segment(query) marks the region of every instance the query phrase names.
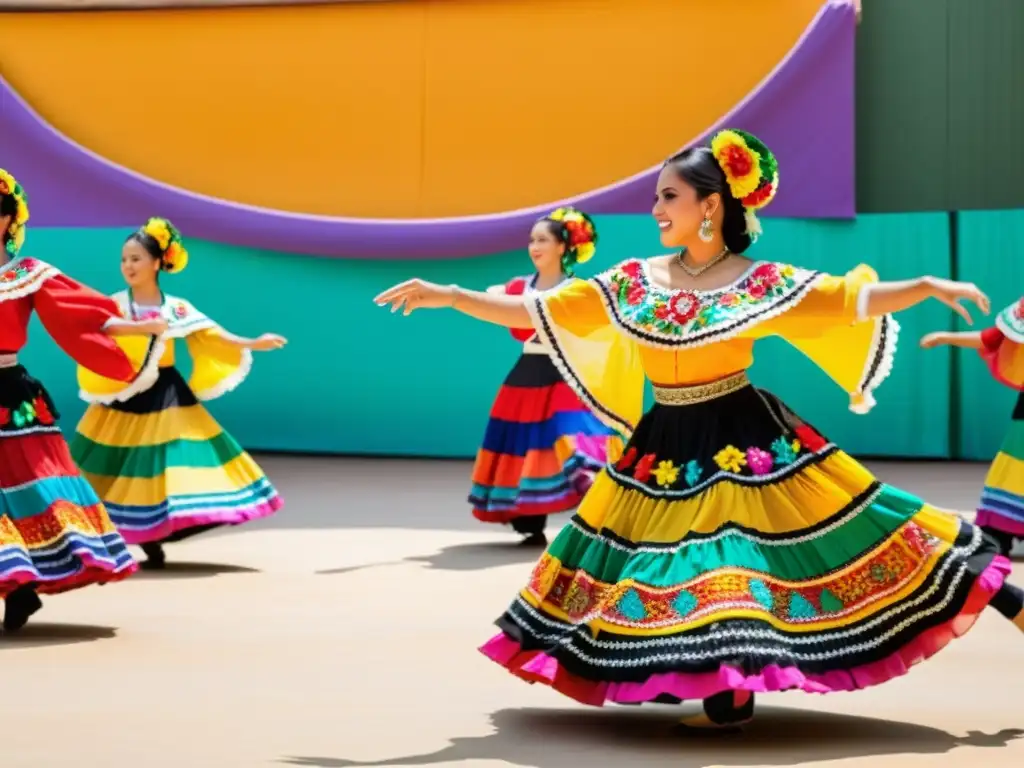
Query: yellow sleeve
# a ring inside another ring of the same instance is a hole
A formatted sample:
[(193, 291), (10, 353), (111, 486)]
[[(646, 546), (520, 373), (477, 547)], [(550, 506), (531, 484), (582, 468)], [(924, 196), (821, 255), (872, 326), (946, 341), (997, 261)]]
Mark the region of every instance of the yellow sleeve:
[(193, 362), (192, 374), (189, 380), (189, 386), (199, 400), (207, 401), (217, 398), (231, 391), (244, 381), (252, 367), (252, 352), (248, 349), (231, 342), (224, 338), (217, 327), (211, 327), (189, 334), (186, 338), (186, 343)]
[(756, 335), (778, 335), (802, 352), (847, 392), (851, 399), (850, 409), (856, 413), (866, 413), (876, 404), (872, 393), (891, 373), (899, 329), (899, 325), (891, 315), (861, 319), (860, 305), (866, 297), (865, 288), (878, 282), (877, 272), (865, 265), (860, 265), (843, 276), (822, 275), (798, 303), (783, 313), (755, 327)]
[(601, 286), (594, 280), (575, 279), (555, 289), (527, 297), (527, 306), (533, 327), (563, 378), (602, 422), (624, 435), (631, 434), (642, 414), (644, 376), (637, 344), (613, 324), (605, 308)]

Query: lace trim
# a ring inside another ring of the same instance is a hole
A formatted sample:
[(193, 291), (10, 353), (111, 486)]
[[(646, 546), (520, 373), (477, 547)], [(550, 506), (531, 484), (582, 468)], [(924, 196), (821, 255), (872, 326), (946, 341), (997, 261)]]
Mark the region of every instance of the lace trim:
[(1024, 344), (1024, 320), (1017, 314), (1017, 310), (1024, 304), (1024, 298), (1021, 302), (1017, 302), (1001, 311), (996, 319), (996, 327), (1011, 341), (1018, 344)]
[(87, 392), (83, 389), (79, 388), (79, 399), (91, 404), (110, 405), (115, 402), (125, 402), (135, 396), (150, 389), (156, 382), (158, 378), (160, 361), (166, 349), (166, 342), (162, 336), (152, 338), (143, 365), (135, 379), (116, 393), (103, 395), (98, 395)]
[(861, 381), (856, 392), (852, 394), (849, 409), (860, 416), (868, 413), (877, 403), (872, 393), (889, 377), (893, 369), (898, 342), (900, 325), (892, 315), (885, 315), (873, 320), (875, 326), (873, 339)]

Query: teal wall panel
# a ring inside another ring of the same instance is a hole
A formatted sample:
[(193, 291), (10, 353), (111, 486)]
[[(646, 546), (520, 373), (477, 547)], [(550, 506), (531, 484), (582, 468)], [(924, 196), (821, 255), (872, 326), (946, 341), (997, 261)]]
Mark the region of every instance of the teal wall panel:
[[(211, 404), (212, 413), (248, 448), (269, 450), (469, 457), (474, 453), (495, 391), (518, 355), (518, 346), (504, 329), (480, 323), (450, 311), (420, 312), (403, 319), (373, 305), (371, 298), (384, 287), (412, 276), (476, 287), (502, 282), (530, 267), (524, 252), (438, 262), (406, 262), (318, 259), (191, 241), (191, 264), (184, 273), (163, 279), (166, 291), (184, 296), (234, 332), (248, 336), (271, 330), (288, 336), (291, 344), (283, 351), (258, 354), (251, 378), (237, 390)], [(776, 339), (762, 343), (753, 375), (757, 382), (784, 397), (799, 412), (853, 452), (882, 455), (942, 456), (947, 452), (948, 358), (942, 350), (925, 355), (914, 346), (917, 335), (946, 321), (945, 309), (931, 305), (905, 313), (903, 340), (893, 376), (878, 392), (879, 406), (867, 417), (848, 413), (846, 395), (798, 353)], [(948, 273), (947, 227), (943, 214), (864, 216), (853, 222), (769, 220), (765, 236), (750, 254), (840, 273), (863, 260), (874, 265), (885, 279)], [(127, 230), (38, 229), (31, 232), (27, 250), (105, 292), (120, 290), (119, 249)], [(63, 412), (65, 430), (72, 430), (83, 410), (75, 395), (74, 368), (35, 322), (25, 360), (52, 391)], [(589, 275), (629, 256), (651, 256), (663, 250), (647, 216), (598, 217), (602, 238), (598, 257), (584, 269)], [(921, 377), (935, 386), (920, 387)]]
[[(959, 216), (958, 239), (958, 260), (961, 279), (974, 282), (993, 299), (993, 314), (1024, 295), (1024, 210), (963, 212)], [(997, 452), (1018, 394), (992, 379), (976, 352), (969, 350), (957, 350), (960, 357), (958, 383), (961, 420), (959, 455), (967, 459), (990, 460)], [(979, 330), (993, 325), (993, 317), (980, 317), (972, 328), (958, 320), (953, 330)]]

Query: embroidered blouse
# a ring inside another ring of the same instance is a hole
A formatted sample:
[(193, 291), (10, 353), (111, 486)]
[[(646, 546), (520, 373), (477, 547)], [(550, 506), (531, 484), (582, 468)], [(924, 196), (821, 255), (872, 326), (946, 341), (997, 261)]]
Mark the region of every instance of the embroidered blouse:
[[(184, 339), (193, 363), (192, 372), (188, 383), (198, 400), (211, 400), (230, 392), (245, 380), (252, 368), (252, 351), (238, 345), (235, 337), (184, 299), (164, 294), (161, 306), (143, 306), (131, 301), (128, 291), (122, 291), (111, 296), (122, 318), (134, 317), (141, 319), (160, 315), (168, 322), (168, 329), (157, 341), (154, 350), (159, 367), (173, 367), (175, 363), (175, 340)], [(78, 371), (80, 396), (85, 402), (107, 404), (125, 399), (114, 390), (111, 380), (80, 367)], [(138, 337), (117, 337), (117, 343), (130, 352), (138, 345)]]
[(606, 424), (627, 434), (633, 430), (642, 412), (644, 376), (661, 386), (691, 385), (712, 381), (751, 367), (755, 341), (770, 336), (780, 336), (799, 349), (851, 395), (851, 410), (865, 414), (875, 403), (872, 392), (890, 374), (899, 326), (891, 316), (863, 319), (865, 287), (878, 281), (877, 274), (864, 264), (840, 277), (773, 262), (756, 262), (730, 285), (714, 290), (670, 290), (654, 283), (646, 260), (628, 260), (590, 280), (576, 279), (526, 302), (534, 328), (567, 381)]

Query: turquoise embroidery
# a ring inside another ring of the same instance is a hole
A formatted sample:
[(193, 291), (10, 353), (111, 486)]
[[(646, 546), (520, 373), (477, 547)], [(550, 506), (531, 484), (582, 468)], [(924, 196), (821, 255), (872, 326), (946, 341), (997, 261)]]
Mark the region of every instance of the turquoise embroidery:
[(793, 463), (796, 459), (797, 451), (786, 437), (780, 436), (770, 446), (773, 453), (776, 464), (784, 466)]
[(680, 592), (678, 596), (672, 601), (672, 606), (677, 613), (681, 616), (685, 616), (695, 609), (699, 603), (698, 599), (689, 592), (684, 590)]
[(808, 600), (798, 593), (794, 592), (791, 597), (789, 608), (789, 616), (796, 619), (809, 619), (814, 618), (817, 614), (814, 607)]
[(702, 474), (702, 470), (698, 463), (694, 460), (689, 460), (685, 466), (685, 482), (691, 487), (695, 485), (700, 479)]
[(750, 592), (756, 601), (762, 605), (766, 610), (771, 611), (774, 605), (774, 598), (770, 589), (764, 582), (759, 579), (751, 579), (749, 583)]
[(647, 612), (642, 599), (635, 589), (631, 588), (625, 592), (619, 601), (617, 606), (619, 613), (629, 620), (636, 622), (644, 620), (647, 616)]

